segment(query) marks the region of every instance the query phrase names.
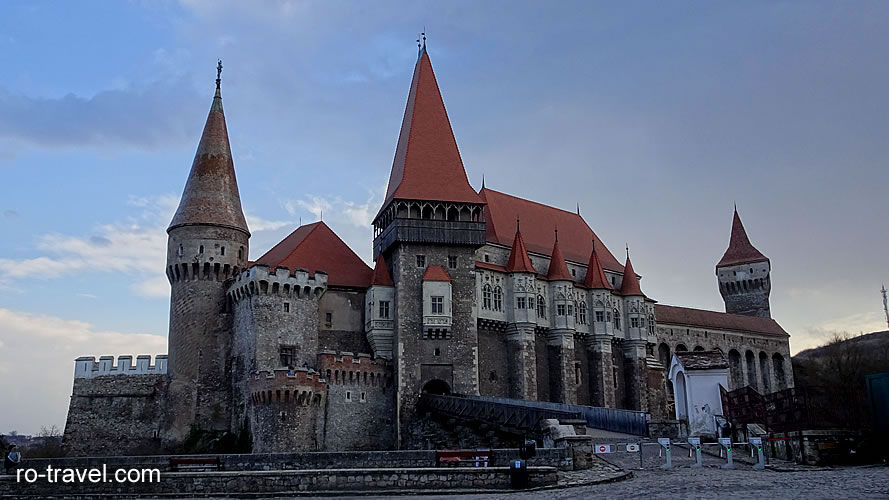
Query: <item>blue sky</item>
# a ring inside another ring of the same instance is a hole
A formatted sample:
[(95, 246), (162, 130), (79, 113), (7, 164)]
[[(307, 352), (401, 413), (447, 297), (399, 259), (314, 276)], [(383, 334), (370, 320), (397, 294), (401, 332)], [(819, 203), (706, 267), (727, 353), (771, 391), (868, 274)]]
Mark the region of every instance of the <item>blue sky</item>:
[(216, 58), (224, 59), (223, 94), (241, 194), (252, 232), (251, 257), (257, 257), (302, 222), (324, 218), (363, 258), (370, 258), (370, 219), (379, 207), (392, 160), (416, 53), (415, 34), (426, 25), (430, 53), (470, 180), (477, 188), (484, 173), (488, 187), (572, 210), (579, 202), (583, 215), (617, 256), (628, 241), (645, 292), (663, 303), (722, 310), (713, 267), (727, 247), (733, 202), (737, 202), (751, 240), (773, 263), (772, 315), (792, 334), (793, 352), (821, 343), (832, 331), (862, 332), (885, 328), (878, 288), (888, 277), (885, 193), (889, 190), (889, 115), (888, 4), (884, 2), (628, 2), (615, 5), (596, 2), (242, 2), (190, 1), (3, 2), (0, 6), (0, 375), (28, 381), (0, 386), (0, 398), (18, 403), (0, 422), (0, 431), (34, 432), (42, 425), (63, 425), (74, 358), (80, 355), (164, 353), (169, 304), (164, 269), (165, 230), (183, 187), (213, 93)]

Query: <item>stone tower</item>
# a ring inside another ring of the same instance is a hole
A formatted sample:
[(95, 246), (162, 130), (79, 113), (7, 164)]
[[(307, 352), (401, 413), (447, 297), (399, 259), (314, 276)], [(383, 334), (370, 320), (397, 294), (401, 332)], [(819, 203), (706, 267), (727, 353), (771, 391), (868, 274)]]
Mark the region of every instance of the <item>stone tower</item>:
[(735, 207), (729, 246), (722, 258), (716, 266), (719, 289), (725, 303), (725, 312), (770, 318), (769, 296), (770, 292), (770, 261), (750, 243), (736, 208)]
[(192, 427), (207, 431), (225, 431), (230, 429), (231, 388), (230, 375), (232, 316), (227, 305), (224, 282), (247, 267), (249, 232), (241, 206), (220, 91), (221, 61), (216, 82), (216, 91), (179, 206), (168, 229), (167, 275), (171, 284), (168, 373), (170, 382), (164, 440), (168, 446), (182, 441)]
[(478, 394), (478, 346), (475, 292), (475, 250), (485, 244), (484, 202), (469, 184), (428, 54), (423, 46), (417, 59), (384, 203), (374, 220), (374, 258), (383, 255), (390, 268), (395, 290), (393, 360), (396, 366), (398, 446), (404, 448), (412, 446), (408, 425), (415, 414), (415, 406), (420, 392), (457, 392), (467, 394)]

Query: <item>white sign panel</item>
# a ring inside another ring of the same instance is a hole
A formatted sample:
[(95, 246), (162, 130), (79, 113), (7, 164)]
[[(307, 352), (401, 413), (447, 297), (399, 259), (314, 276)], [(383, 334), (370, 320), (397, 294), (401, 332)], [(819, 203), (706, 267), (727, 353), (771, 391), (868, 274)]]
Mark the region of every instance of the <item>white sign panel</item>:
[(755, 437), (750, 439), (751, 444), (755, 445), (756, 446), (761, 446), (762, 444), (762, 439), (758, 437)]
[(626, 451), (631, 453), (635, 452), (639, 452), (640, 448), (638, 444), (632, 443), (626, 445)]
[(596, 453), (610, 453), (612, 452), (610, 444), (600, 444), (595, 446)]
[(688, 440), (688, 444), (695, 446), (700, 446), (701, 441), (699, 437), (689, 437)]
[(731, 447), (731, 438), (719, 438), (719, 444), (723, 446), (728, 448)]
[(668, 438), (659, 438), (658, 441), (659, 444), (663, 446), (669, 446), (670, 444), (670, 439)]

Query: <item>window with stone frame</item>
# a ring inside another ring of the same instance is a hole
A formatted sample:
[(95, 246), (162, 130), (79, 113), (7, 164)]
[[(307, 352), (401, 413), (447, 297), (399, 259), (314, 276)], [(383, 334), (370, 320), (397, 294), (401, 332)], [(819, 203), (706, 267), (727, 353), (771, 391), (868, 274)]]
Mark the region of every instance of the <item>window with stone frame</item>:
[(379, 301), (379, 317), (382, 319), (390, 319), (390, 301)]
[(443, 296), (431, 296), (431, 314), (443, 314)]
[(416, 261), (417, 267), (421, 268), (425, 268), (426, 266), (426, 260), (425, 255), (416, 255)]
[(457, 256), (448, 256), (448, 267), (452, 269), (456, 269), (457, 267)]
[(630, 327), (633, 328), (638, 328), (639, 326), (639, 318), (638, 318), (634, 316), (630, 318)]
[(598, 322), (604, 322), (605, 320), (605, 312), (603, 311), (595, 311), (595, 321)]
[[(648, 325), (649, 333), (653, 335), (655, 334), (655, 320), (653, 315), (649, 315), (649, 320)], [(706, 331), (705, 333), (705, 338), (706, 336)]]
[(612, 316), (611, 311), (606, 311), (606, 322), (611, 322), (612, 320)]
[(587, 322), (587, 309), (585, 303), (585, 301), (581, 301), (578, 308), (578, 312), (579, 316), (578, 319), (580, 324), (585, 325)]
[(537, 311), (538, 317), (546, 318), (546, 304), (545, 300), (542, 295), (538, 295), (537, 300)]
[(502, 311), (503, 305), (503, 294), (501, 286), (495, 286), (493, 292), (493, 311)]
[(614, 328), (618, 330), (621, 330), (621, 326), (620, 315), (616, 308), (613, 315), (614, 321)]
[[(570, 316), (575, 316), (573, 303), (569, 302), (567, 305), (567, 315)], [(575, 322), (576, 320), (576, 315), (575, 317)]]
[(557, 315), (560, 316), (565, 316), (566, 312), (566, 308), (565, 304), (557, 304)]
[(534, 310), (535, 308), (535, 301), (534, 297), (528, 297), (528, 309), (530, 310)]
[(327, 328), (331, 328), (332, 326), (332, 312), (326, 312), (325, 315), (325, 327)]
[(291, 368), (295, 367), (296, 363), (296, 358), (297, 354), (296, 350), (296, 346), (290, 345), (279, 345), (279, 354), (280, 362), (281, 366)]
[(483, 309), (490, 310), (492, 307), (492, 288), (489, 284), (485, 284), (482, 291), (483, 301)]
[(526, 309), (526, 298), (524, 297), (516, 297), (516, 307), (519, 309)]
[(283, 311), (286, 312), (290, 312), (290, 306), (289, 302), (284, 302), (283, 305)]

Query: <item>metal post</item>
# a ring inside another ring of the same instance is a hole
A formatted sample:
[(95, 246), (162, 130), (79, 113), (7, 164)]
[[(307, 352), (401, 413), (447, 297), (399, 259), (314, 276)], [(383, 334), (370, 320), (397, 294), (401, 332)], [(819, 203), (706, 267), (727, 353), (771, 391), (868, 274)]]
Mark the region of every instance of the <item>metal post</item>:
[(644, 470), (643, 453), (643, 444), (641, 441), (639, 444), (640, 468), (640, 470)]
[(751, 438), (751, 446), (756, 448), (757, 452), (757, 463), (753, 467), (754, 470), (763, 470), (765, 466), (764, 461), (764, 457), (762, 445), (762, 438)]
[(701, 442), (699, 437), (691, 437), (687, 439), (690, 446), (689, 451), (691, 455), (692, 448), (694, 448), (696, 462), (690, 467), (695, 468), (702, 468)]
[(732, 454), (732, 442), (731, 438), (719, 438), (719, 442), (721, 446), (726, 450), (726, 454), (727, 462), (720, 467), (726, 469), (734, 469)]
[(659, 438), (658, 441), (661, 446), (664, 450), (665, 458), (665, 463), (660, 466), (661, 469), (668, 469), (672, 468), (671, 451), (671, 446), (669, 438)]

